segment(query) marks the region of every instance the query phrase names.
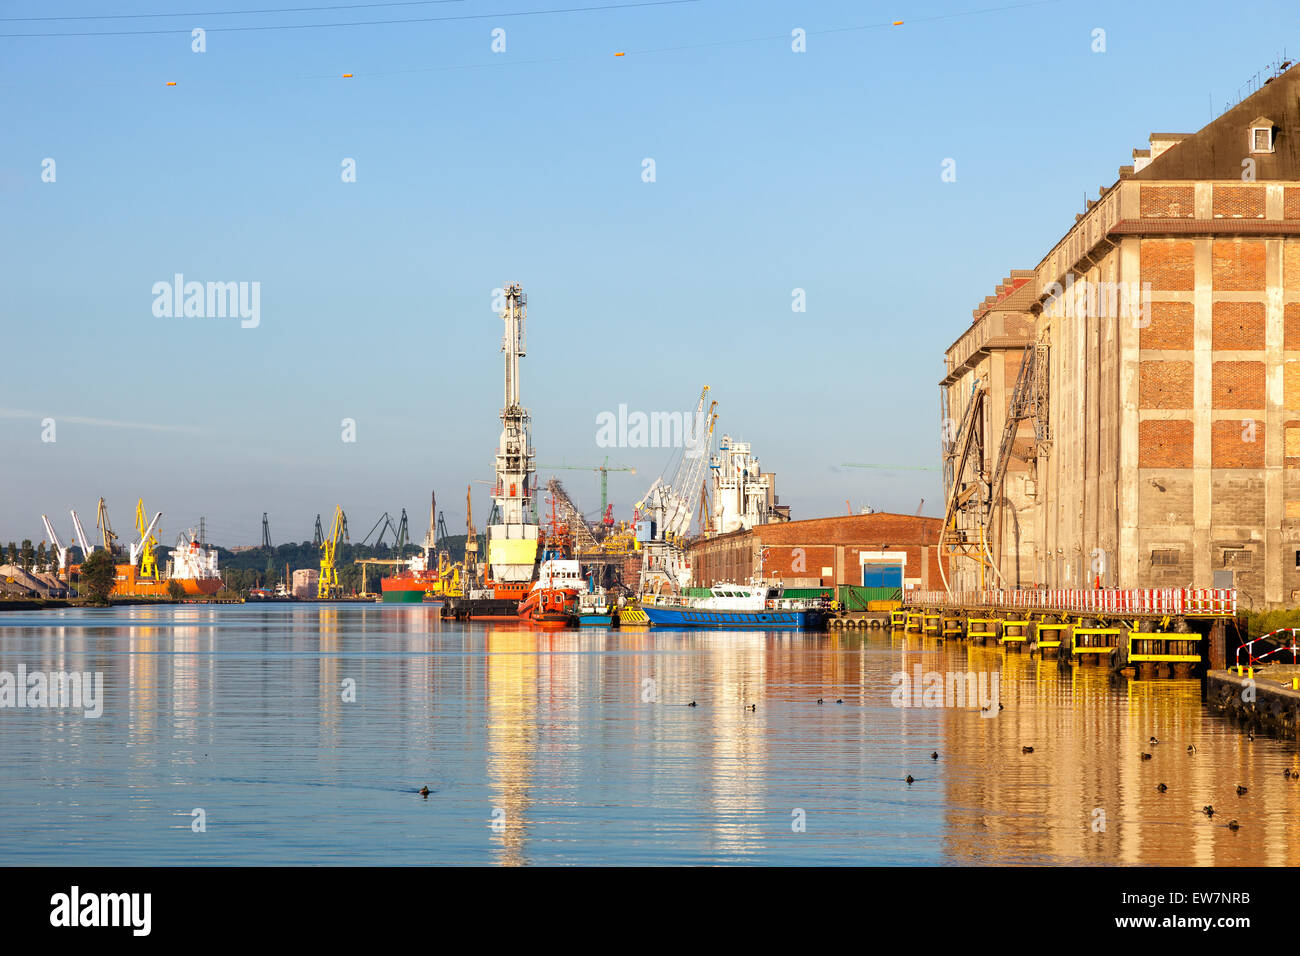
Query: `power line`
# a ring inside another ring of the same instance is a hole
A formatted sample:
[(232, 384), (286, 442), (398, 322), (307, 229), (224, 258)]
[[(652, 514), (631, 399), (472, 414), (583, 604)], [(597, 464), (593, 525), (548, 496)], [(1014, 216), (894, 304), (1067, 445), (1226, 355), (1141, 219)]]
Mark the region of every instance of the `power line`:
[[(464, 21), (511, 18), (604, 11), (698, 3), (703, 0), (643, 0), (639, 2), (541, 10), (398, 19), (298, 24), (233, 26), (206, 28), (207, 33), (287, 30)], [(0, 38), (48, 38), (128, 36), (191, 34), (191, 28), (167, 29), (0, 34)]]
[(257, 9), (230, 11), (179, 12), (64, 16), (44, 17), (0, 17), (0, 22), (37, 22), (134, 19), (258, 14), (361, 9), (381, 7), (409, 6), (464, 2), (464, 0), (388, 0), (382, 2), (325, 6), (313, 6)]

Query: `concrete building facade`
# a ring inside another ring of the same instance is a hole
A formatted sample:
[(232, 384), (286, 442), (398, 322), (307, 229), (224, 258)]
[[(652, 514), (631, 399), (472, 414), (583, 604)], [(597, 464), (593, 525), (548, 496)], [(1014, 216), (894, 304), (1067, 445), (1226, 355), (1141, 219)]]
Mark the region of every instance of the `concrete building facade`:
[(1046, 255), (1034, 270), (1017, 271), (975, 311), (973, 325), (947, 350), (944, 380), (949, 526), (944, 547), (987, 558), (954, 558), (953, 587), (997, 586), (1091, 587), (1236, 586), (1243, 608), (1300, 604), (1300, 67), (1291, 67), (1195, 134), (1155, 134)]

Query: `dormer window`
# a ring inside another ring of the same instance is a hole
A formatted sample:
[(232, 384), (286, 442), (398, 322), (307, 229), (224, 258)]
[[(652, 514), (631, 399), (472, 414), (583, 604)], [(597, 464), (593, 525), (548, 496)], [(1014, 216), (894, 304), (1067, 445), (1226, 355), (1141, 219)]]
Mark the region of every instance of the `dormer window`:
[(1274, 135), (1275, 127), (1272, 121), (1264, 117), (1260, 117), (1251, 124), (1250, 135), (1250, 152), (1255, 153), (1270, 153), (1274, 151)]

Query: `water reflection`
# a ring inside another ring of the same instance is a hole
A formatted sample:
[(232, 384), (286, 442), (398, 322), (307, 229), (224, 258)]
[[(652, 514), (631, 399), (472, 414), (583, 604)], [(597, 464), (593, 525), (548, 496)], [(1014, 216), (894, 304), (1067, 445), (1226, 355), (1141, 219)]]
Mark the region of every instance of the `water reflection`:
[[(0, 710), (0, 862), (172, 863), (205, 862), (781, 863), (1294, 865), (1289, 828), (1300, 790), (1282, 771), (1300, 765), (1293, 743), (1244, 736), (1204, 709), (1198, 682), (1115, 682), (1099, 667), (1064, 668), (1027, 653), (888, 633), (819, 635), (632, 630), (548, 631), (447, 622), (425, 606), (290, 604), (268, 606), (144, 608), (0, 616), (0, 669), (103, 670), (107, 694), (103, 718), (89, 721), (73, 711)], [(893, 706), (894, 674), (997, 674), (1002, 709), (983, 717), (978, 707)], [(174, 814), (205, 805), (222, 824), (205, 834), (200, 857)], [(342, 697), (347, 678), (356, 679), (356, 702)], [(93, 807), (82, 796), (86, 780), (97, 787)], [(806, 830), (791, 827), (794, 810), (806, 813)], [(413, 794), (426, 781), (434, 791), (426, 801)]]

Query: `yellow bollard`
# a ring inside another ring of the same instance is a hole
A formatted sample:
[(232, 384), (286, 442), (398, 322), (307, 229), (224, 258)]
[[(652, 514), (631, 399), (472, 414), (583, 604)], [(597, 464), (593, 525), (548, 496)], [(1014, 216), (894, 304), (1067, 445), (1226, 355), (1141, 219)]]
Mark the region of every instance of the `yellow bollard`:
[(1253, 679), (1253, 666), (1248, 668), (1247, 675), (1248, 679)]
[(1236, 667), (1237, 672), (1237, 676), (1242, 676), (1243, 669), (1241, 664), (1237, 664)]
[(1296, 690), (1300, 691), (1300, 678), (1296, 677), (1292, 677), (1292, 690)]

